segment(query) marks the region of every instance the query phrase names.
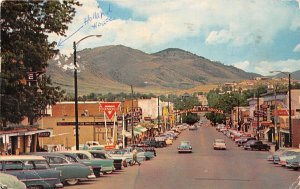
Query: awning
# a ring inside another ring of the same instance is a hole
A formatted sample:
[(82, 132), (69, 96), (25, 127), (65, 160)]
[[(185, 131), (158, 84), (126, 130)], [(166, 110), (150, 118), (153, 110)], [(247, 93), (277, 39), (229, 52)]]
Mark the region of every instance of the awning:
[(128, 138), (131, 138), (131, 133), (127, 131), (123, 130), (122, 132), (122, 136), (123, 135)]
[(280, 132), (283, 133), (289, 134), (290, 133), (289, 130), (281, 129), (280, 128)]
[(52, 137), (53, 133), (53, 130), (51, 129), (40, 129), (42, 130), (29, 131), (24, 134), (27, 135), (39, 134), (39, 137)]
[[(51, 129), (46, 129), (30, 130), (25, 129), (21, 130), (15, 130), (5, 131), (0, 133), (0, 138), (4, 138), (6, 136), (10, 137), (15, 136), (25, 136), (23, 135), (27, 136), (28, 135), (39, 134), (39, 136), (44, 137), (51, 137), (53, 134), (53, 130)], [(47, 133), (47, 136), (44, 134)], [(42, 135), (44, 136), (41, 136)]]
[(135, 128), (134, 129), (134, 135), (138, 135), (142, 133), (139, 129)]
[(134, 128), (138, 130), (136, 131), (144, 132), (148, 131), (146, 130), (148, 129), (142, 126), (137, 126), (139, 127)]

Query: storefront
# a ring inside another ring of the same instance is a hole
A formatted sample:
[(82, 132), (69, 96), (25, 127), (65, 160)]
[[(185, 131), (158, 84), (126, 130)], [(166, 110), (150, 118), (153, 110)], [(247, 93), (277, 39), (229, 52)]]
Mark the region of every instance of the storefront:
[(48, 137), (50, 137), (52, 133), (52, 130), (48, 129), (41, 129), (29, 127), (24, 126), (22, 129), (17, 129), (2, 131), (0, 131), (0, 150), (2, 155), (14, 154), (16, 155), (24, 153), (33, 152), (39, 151), (40, 147), (39, 142), (39, 136)]

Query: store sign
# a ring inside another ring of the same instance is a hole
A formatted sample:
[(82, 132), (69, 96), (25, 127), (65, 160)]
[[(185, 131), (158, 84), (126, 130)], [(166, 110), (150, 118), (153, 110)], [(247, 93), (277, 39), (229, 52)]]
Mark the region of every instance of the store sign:
[(30, 82), (31, 81), (37, 81), (37, 72), (27, 72), (27, 76), (26, 80)]
[[(78, 122), (78, 125), (81, 126), (105, 126), (105, 122)], [(75, 122), (57, 122), (57, 126), (75, 126)], [(114, 124), (114, 122), (106, 122), (106, 125), (111, 126), (115, 125)]]
[(39, 135), (37, 136), (42, 137), (50, 137), (51, 133), (48, 131), (44, 132), (39, 133)]
[[(276, 111), (278, 113), (275, 115), (280, 116), (288, 116), (289, 114), (289, 110), (285, 109), (281, 109)], [(294, 117), (294, 113), (295, 113), (293, 109), (291, 112), (292, 117), (293, 115)]]
[(99, 110), (104, 112), (107, 115), (108, 119), (112, 119), (117, 111), (119, 110), (120, 102), (100, 102)]

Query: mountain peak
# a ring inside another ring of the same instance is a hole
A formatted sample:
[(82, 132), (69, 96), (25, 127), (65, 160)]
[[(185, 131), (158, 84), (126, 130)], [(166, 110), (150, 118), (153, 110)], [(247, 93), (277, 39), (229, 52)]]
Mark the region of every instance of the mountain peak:
[(169, 58), (182, 59), (196, 59), (200, 58), (201, 59), (205, 59), (205, 58), (192, 53), (178, 48), (167, 48), (167, 49), (160, 51), (156, 53), (153, 53), (153, 55), (158, 56), (165, 58)]

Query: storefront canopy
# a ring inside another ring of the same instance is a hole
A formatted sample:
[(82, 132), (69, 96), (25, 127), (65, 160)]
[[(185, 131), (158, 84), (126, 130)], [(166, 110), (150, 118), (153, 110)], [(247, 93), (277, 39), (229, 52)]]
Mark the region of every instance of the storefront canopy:
[(136, 128), (135, 126), (135, 130), (141, 132), (146, 132), (147, 130), (148, 129), (142, 126), (138, 125)]

